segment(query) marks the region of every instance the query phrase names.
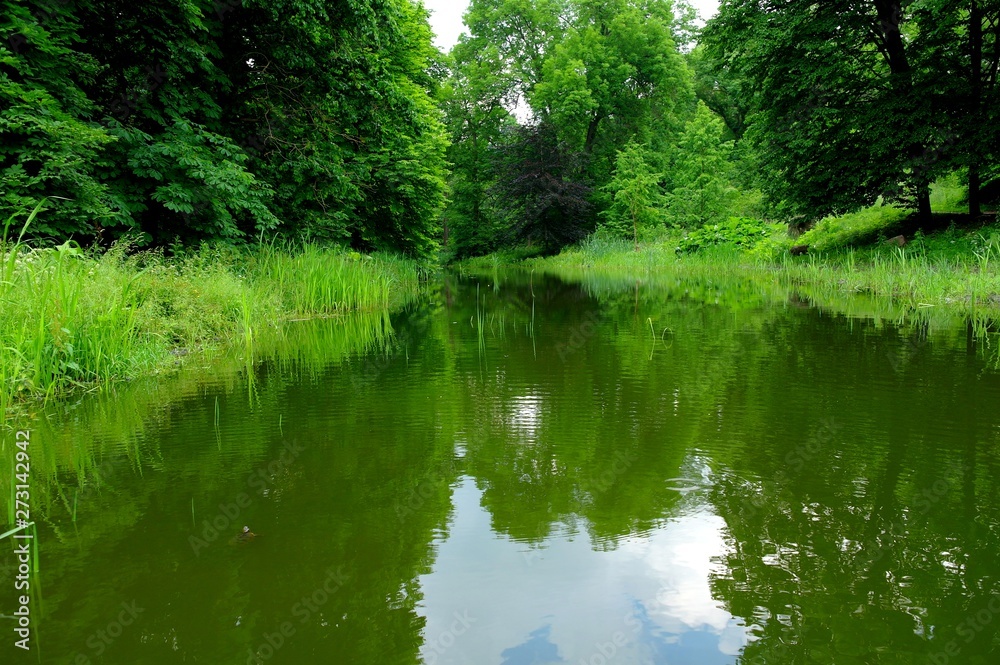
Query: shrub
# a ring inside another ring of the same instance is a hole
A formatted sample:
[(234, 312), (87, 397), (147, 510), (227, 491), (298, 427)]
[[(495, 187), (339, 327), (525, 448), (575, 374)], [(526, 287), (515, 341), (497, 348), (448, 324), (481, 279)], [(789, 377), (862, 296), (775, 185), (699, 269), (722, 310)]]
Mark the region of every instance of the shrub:
[(739, 217), (730, 217), (726, 222), (719, 224), (707, 224), (687, 235), (679, 244), (678, 251), (683, 252), (694, 252), (707, 247), (726, 244), (746, 249), (752, 248), (773, 234), (775, 226), (758, 219)]

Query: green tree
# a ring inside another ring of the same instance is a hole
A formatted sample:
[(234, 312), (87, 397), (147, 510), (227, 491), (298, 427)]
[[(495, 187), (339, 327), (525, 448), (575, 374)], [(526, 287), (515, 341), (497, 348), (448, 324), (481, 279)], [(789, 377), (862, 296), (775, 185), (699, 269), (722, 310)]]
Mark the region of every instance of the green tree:
[(638, 238), (640, 229), (648, 229), (663, 223), (664, 199), (660, 183), (662, 176), (652, 171), (646, 160), (645, 150), (635, 143), (631, 143), (618, 153), (614, 175), (612, 179), (605, 188), (612, 198), (612, 204), (604, 213), (606, 219), (605, 226), (617, 235), (624, 237), (631, 234), (638, 252)]
[(703, 45), (698, 45), (685, 57), (693, 73), (695, 92), (699, 100), (703, 102), (725, 122), (731, 139), (741, 140), (746, 130), (746, 121), (745, 94), (742, 89), (740, 80), (732, 74), (728, 68), (722, 67), (711, 56)]
[(0, 33), (8, 38), (0, 43), (0, 219), (30, 211), (44, 197), (50, 197), (47, 213), (36, 219), (34, 229), (44, 234), (90, 234), (97, 227), (114, 223), (117, 213), (111, 193), (99, 176), (98, 157), (114, 138), (104, 128), (88, 119), (95, 111), (94, 103), (84, 93), (83, 86), (93, 79), (99, 69), (100, 63), (72, 48), (78, 39), (79, 24), (64, 5), (56, 5), (40, 14), (44, 20), (33, 14), (39, 7), (24, 2), (4, 0), (0, 4)]
[(973, 0), (969, 2), (957, 2), (953, 0), (935, 0), (912, 5), (911, 9), (917, 32), (913, 39), (914, 48), (920, 52), (925, 66), (919, 70), (917, 84), (935, 107), (943, 110), (941, 133), (944, 140), (937, 150), (928, 156), (927, 162), (945, 161), (954, 168), (964, 168), (968, 176), (968, 192), (970, 213), (975, 216), (980, 214), (982, 204), (980, 192), (983, 183), (1000, 177), (1000, 86), (997, 73), (1000, 68), (1000, 3), (996, 0)]
[(828, 214), (850, 211), (873, 203), (880, 197), (902, 200), (918, 208), (925, 217), (930, 214), (929, 184), (946, 165), (929, 158), (941, 141), (935, 130), (935, 113), (919, 86), (919, 73), (926, 63), (913, 48), (908, 6), (892, 0), (844, 1), (818, 3), (798, 0), (777, 4), (756, 0), (735, 0), (722, 4), (719, 15), (708, 23), (704, 37), (713, 57), (727, 69), (727, 76), (740, 80), (741, 96), (748, 113), (747, 140), (751, 143), (760, 186), (773, 202), (783, 204), (786, 215), (816, 219)]
[(439, 86), (440, 54), (432, 45), (426, 10), (411, 0), (295, 0), (223, 2), (208, 0), (154, 0), (142, 3), (108, 0), (4, 2), (3, 24), (10, 39), (0, 45), (0, 117), (3, 186), (0, 217), (18, 213), (45, 195), (55, 202), (36, 230), (48, 236), (101, 237), (139, 230), (149, 242), (210, 239), (238, 242), (264, 232), (350, 243), (356, 247), (428, 254), (436, 247), (447, 176), (447, 136), (434, 98)]
[[(552, 0), (540, 3), (521, 0), (474, 0), (465, 18), (471, 35), (455, 48), (451, 93), (445, 104), (454, 148), (453, 203), (446, 214), (449, 225), (460, 224), (465, 228), (456, 230), (456, 247), (460, 252), (493, 249), (535, 224), (506, 226), (509, 215), (490, 218), (487, 192), (516, 190), (517, 183), (499, 181), (533, 172), (533, 168), (510, 169), (511, 160), (504, 160), (499, 172), (483, 168), (492, 152), (509, 153), (506, 137), (517, 137), (514, 152), (541, 144), (523, 133), (500, 131), (511, 123), (514, 109), (555, 137), (544, 140), (573, 158), (541, 161), (559, 162), (558, 175), (535, 172), (546, 177), (536, 185), (571, 186), (573, 202), (579, 186), (590, 190), (589, 208), (601, 212), (613, 203), (613, 192), (605, 187), (611, 181), (620, 147), (634, 141), (647, 146), (646, 160), (656, 172), (668, 166), (668, 155), (694, 102), (690, 72), (677, 48), (678, 39), (691, 40), (690, 10), (679, 20), (667, 0)], [(591, 223), (574, 214), (546, 216), (547, 221), (575, 219), (565, 233), (545, 233), (547, 241), (572, 238)], [(526, 160), (513, 160), (525, 168)]]
[(668, 197), (669, 218), (675, 223), (687, 227), (718, 221), (727, 215), (737, 192), (730, 181), (731, 164), (728, 157), (733, 144), (723, 141), (724, 124), (703, 102), (699, 102), (695, 115), (687, 122), (683, 133), (679, 140), (671, 172), (673, 188)]
[(495, 47), (465, 40), (452, 50), (452, 74), (442, 88), (440, 96), (451, 143), (448, 154), (452, 169), (450, 184), (450, 203), (444, 215), (444, 221), (451, 249), (460, 256), (487, 252), (496, 248), (496, 242), (503, 233), (502, 217), (492, 203), (489, 193), (495, 181), (492, 155), (504, 139), (503, 129), (517, 122), (506, 108), (513, 105), (509, 80), (502, 75), (499, 52)]
[(529, 99), (535, 114), (551, 120), (558, 129), (561, 140), (592, 157), (590, 172), (597, 182), (607, 182), (619, 147), (633, 139), (649, 144), (656, 150), (668, 143), (671, 124), (692, 98), (690, 74), (677, 49), (673, 31), (675, 23), (672, 4), (661, 0), (616, 0), (612, 2), (579, 0), (573, 4), (570, 27), (544, 63), (542, 80), (536, 85)]

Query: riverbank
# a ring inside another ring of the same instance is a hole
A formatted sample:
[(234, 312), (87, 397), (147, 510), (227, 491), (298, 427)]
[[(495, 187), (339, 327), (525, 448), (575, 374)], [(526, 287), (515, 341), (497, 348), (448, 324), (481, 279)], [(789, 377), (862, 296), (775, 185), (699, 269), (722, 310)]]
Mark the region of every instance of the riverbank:
[(210, 349), (235, 347), (251, 360), (261, 335), (287, 321), (365, 311), (387, 311), (414, 298), (419, 290), (421, 268), (416, 261), (391, 255), (367, 256), (339, 249), (307, 245), (294, 248), (262, 245), (246, 250), (207, 246), (169, 258), (158, 252), (135, 252), (123, 243), (103, 252), (84, 250), (71, 244), (49, 249), (30, 248), (18, 243), (0, 247), (0, 393), (0, 413), (6, 414), (13, 404), (35, 398), (46, 398), (73, 390), (149, 375), (176, 365), (179, 359)]
[[(520, 266), (572, 280), (600, 279), (625, 280), (672, 278), (723, 283), (749, 282), (782, 294), (805, 290), (813, 300), (843, 302), (846, 296), (866, 295), (896, 312), (934, 309), (980, 321), (1000, 322), (1000, 226), (993, 224), (967, 229), (952, 228), (927, 235), (916, 233), (907, 237), (904, 246), (886, 240), (878, 231), (898, 222), (901, 216), (892, 208), (881, 211), (868, 210), (851, 217), (829, 220), (797, 239), (789, 238), (781, 225), (764, 225), (760, 237), (749, 241), (746, 229), (720, 229), (709, 236), (672, 232), (634, 246), (633, 242), (593, 236), (579, 246), (566, 249), (556, 256), (518, 260)], [(495, 270), (516, 257), (492, 255), (463, 262), (463, 268), (476, 271)], [(808, 243), (811, 248), (803, 255), (794, 255), (791, 248)], [(866, 235), (878, 237), (874, 240), (856, 246)]]

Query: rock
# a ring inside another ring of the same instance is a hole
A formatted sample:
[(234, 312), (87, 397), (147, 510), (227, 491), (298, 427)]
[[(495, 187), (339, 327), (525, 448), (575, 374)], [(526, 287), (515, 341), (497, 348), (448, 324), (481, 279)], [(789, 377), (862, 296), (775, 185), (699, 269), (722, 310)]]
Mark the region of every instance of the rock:
[(790, 251), (791, 255), (795, 256), (804, 255), (808, 253), (809, 245), (799, 245), (791, 248)]
[(899, 247), (903, 247), (907, 245), (907, 241), (904, 235), (899, 235), (887, 240), (885, 244), (893, 245)]

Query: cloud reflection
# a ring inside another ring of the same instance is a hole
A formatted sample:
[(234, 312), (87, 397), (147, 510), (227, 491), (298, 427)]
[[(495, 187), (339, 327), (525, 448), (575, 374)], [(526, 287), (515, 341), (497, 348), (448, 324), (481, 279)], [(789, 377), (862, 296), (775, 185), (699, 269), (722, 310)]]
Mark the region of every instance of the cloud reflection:
[(445, 631), (455, 612), (466, 612), (477, 619), (475, 626), (435, 659), (437, 663), (468, 663), (506, 665), (594, 662), (728, 665), (736, 662), (739, 653), (751, 639), (748, 629), (713, 599), (708, 578), (726, 550), (723, 520), (703, 508), (665, 521), (651, 532), (622, 539), (612, 551), (594, 551), (586, 535), (564, 527), (541, 545), (516, 542), (492, 532), (489, 512), (481, 507), (481, 491), (466, 477), (454, 492), (455, 513), (449, 536), (436, 544), (437, 556), (433, 569), (419, 580), (424, 593), (420, 611), (426, 620), (425, 636)]

